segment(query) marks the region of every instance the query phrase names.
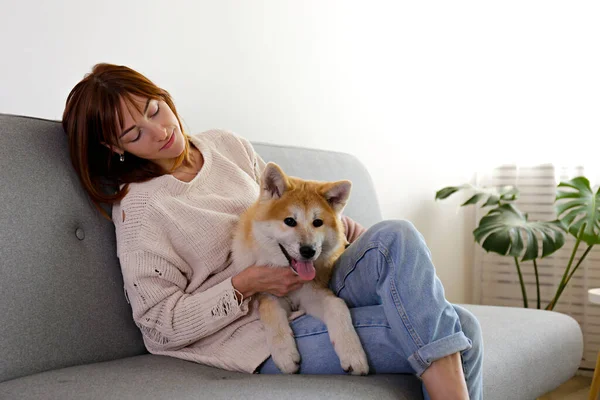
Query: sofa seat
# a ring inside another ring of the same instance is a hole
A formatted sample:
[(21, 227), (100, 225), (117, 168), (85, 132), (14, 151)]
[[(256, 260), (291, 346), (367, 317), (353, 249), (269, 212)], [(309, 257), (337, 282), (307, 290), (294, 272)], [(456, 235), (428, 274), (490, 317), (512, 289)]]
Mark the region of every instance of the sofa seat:
[[(304, 399), (418, 399), (422, 398), (420, 381), (412, 375), (373, 375), (366, 377), (323, 375), (253, 375), (226, 371), (172, 358), (147, 354), (122, 359), (48, 371), (0, 383), (0, 399), (99, 399), (190, 399)], [(571, 317), (555, 312), (502, 307), (462, 305), (475, 314), (481, 323), (484, 340), (484, 400), (531, 400), (551, 390), (572, 376), (581, 359), (582, 344), (580, 327)]]

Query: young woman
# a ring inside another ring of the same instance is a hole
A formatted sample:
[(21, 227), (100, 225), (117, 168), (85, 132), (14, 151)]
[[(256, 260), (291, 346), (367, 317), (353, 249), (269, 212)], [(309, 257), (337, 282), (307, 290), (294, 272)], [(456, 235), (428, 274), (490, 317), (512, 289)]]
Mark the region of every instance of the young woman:
[[(69, 93), (63, 117), (63, 127), (68, 136), (71, 160), (84, 188), (100, 212), (110, 219), (102, 206), (111, 205), (126, 296), (149, 353), (176, 357), (225, 369), (255, 373), (279, 373), (268, 352), (263, 328), (251, 299), (255, 293), (266, 292), (282, 297), (303, 283), (290, 269), (275, 269), (256, 265), (238, 273), (231, 270), (228, 259), (231, 233), (239, 216), (257, 197), (261, 172), (265, 164), (248, 141), (230, 132), (215, 130), (196, 135), (186, 135), (170, 95), (139, 73), (124, 66), (99, 64)], [(423, 379), (425, 398), (440, 399), (481, 399), (483, 343), (478, 322), (468, 311), (447, 301), (422, 235), (407, 221), (383, 221), (366, 230), (348, 217), (343, 217), (346, 235), (352, 244), (337, 262), (331, 284), (331, 289), (351, 307), (352, 319), (368, 357), (371, 373), (411, 373)], [(301, 356), (300, 373), (325, 374), (343, 373), (323, 323), (305, 314), (291, 322)]]

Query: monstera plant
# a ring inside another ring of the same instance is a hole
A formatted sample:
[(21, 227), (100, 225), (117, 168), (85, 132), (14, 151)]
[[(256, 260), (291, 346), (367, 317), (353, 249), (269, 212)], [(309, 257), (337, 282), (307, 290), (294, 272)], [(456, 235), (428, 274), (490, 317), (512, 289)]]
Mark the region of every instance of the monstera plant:
[[(575, 237), (575, 245), (553, 298), (544, 309), (553, 310), (570, 280), (593, 247), (600, 242), (600, 189), (593, 191), (587, 178), (579, 177), (558, 184), (555, 205), (557, 219), (550, 221), (529, 221), (527, 213), (523, 213), (512, 203), (518, 198), (519, 192), (517, 188), (512, 186), (497, 188), (482, 188), (471, 185), (466, 185), (443, 188), (436, 193), (436, 200), (445, 199), (460, 191), (470, 191), (473, 195), (462, 206), (481, 204), (481, 208), (492, 207), (481, 219), (477, 227), (473, 232), (475, 240), (486, 251), (513, 258), (516, 266), (523, 298), (524, 307), (528, 308), (528, 301), (520, 263), (531, 261), (534, 269), (537, 293), (537, 309), (541, 308), (540, 289), (537, 260), (549, 256), (561, 248), (565, 242), (565, 235), (569, 234)], [(582, 243), (586, 244), (587, 248), (575, 264), (576, 252)]]

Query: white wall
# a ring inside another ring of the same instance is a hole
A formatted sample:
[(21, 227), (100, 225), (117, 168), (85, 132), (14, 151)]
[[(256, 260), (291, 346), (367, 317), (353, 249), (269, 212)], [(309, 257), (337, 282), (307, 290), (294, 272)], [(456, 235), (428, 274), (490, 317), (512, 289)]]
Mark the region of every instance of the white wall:
[[(471, 302), (473, 220), (466, 220), (457, 200), (435, 204), (433, 197), (436, 189), (468, 180), (478, 164), (520, 160), (547, 161), (549, 156), (566, 158), (583, 151), (585, 157), (594, 157), (598, 142), (600, 99), (600, 8), (596, 2), (534, 1), (473, 2), (377, 1), (305, 1), (277, 0), (255, 1), (115, 1), (64, 0), (59, 2), (1, 0), (0, 112), (59, 119), (69, 90), (97, 61), (129, 65), (171, 92), (186, 124), (193, 133), (215, 127), (229, 128), (252, 140), (338, 150), (356, 154), (371, 170), (386, 218), (406, 218), (412, 220), (427, 239), (450, 301)], [(570, 142), (556, 141), (560, 135), (568, 135)], [(561, 157), (563, 149), (574, 149)]]

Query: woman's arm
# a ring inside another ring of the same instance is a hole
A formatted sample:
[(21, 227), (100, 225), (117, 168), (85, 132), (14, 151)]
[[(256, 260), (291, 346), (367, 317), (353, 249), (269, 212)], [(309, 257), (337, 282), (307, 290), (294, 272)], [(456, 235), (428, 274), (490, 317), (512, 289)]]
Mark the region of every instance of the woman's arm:
[(153, 343), (156, 350), (174, 350), (184, 347), (217, 331), (244, 315), (248, 313), (248, 299), (239, 300), (230, 278), (206, 290), (186, 293), (187, 279), (175, 265), (159, 255), (146, 251), (137, 251), (123, 254), (120, 257), (127, 297), (132, 307), (134, 321), (146, 338)]
[(361, 225), (347, 216), (342, 216), (342, 221), (344, 225), (345, 233), (346, 239), (347, 237), (348, 242), (353, 243), (360, 235), (367, 230)]

